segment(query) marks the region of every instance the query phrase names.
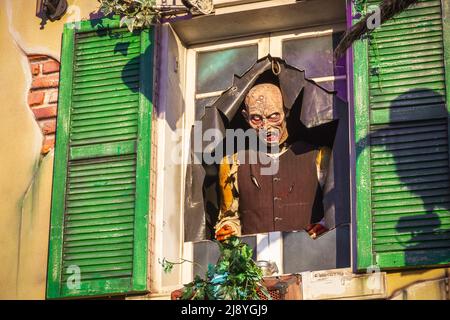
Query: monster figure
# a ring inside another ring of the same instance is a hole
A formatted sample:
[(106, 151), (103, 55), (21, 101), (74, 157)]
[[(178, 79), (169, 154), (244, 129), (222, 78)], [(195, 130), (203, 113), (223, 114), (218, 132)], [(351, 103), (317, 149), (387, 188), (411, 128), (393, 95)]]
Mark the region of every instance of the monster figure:
[[(302, 140), (290, 141), (286, 120), (286, 111), (283, 104), (282, 94), (279, 87), (271, 83), (263, 83), (253, 86), (246, 96), (244, 101), (245, 107), (242, 111), (243, 116), (251, 129), (256, 130), (259, 136), (269, 148), (268, 152), (259, 153), (257, 158), (269, 157), (265, 160), (254, 164), (250, 163), (248, 153), (253, 151), (246, 150), (241, 164), (237, 154), (224, 158), (219, 170), (220, 210), (218, 222), (215, 227), (217, 240), (223, 240), (232, 235), (251, 234), (278, 231), (288, 231), (306, 229), (313, 238), (326, 230), (321, 221), (323, 217), (322, 190), (326, 178), (330, 149), (325, 147), (317, 148)], [(260, 166), (271, 161), (278, 161), (278, 165), (273, 167), (272, 172), (264, 174)]]
[[(191, 152), (186, 174), (186, 192), (184, 213), (185, 229), (185, 241), (198, 241), (208, 239), (224, 239), (233, 234), (241, 235), (279, 231), (301, 231), (306, 229), (313, 238), (328, 229), (332, 229), (346, 221), (348, 188), (348, 148), (346, 144), (348, 139), (346, 105), (334, 92), (330, 92), (305, 77), (305, 72), (290, 65), (281, 59), (268, 56), (259, 60), (243, 74), (234, 76), (231, 86), (209, 105), (199, 112), (199, 117), (191, 132)], [(221, 133), (223, 140), (211, 151), (208, 142), (201, 139), (202, 134), (211, 130)], [(235, 133), (240, 130), (252, 138), (239, 145), (239, 137), (229, 138), (226, 133), (230, 131)], [(223, 147), (232, 141), (237, 142), (229, 149)], [(209, 159), (215, 158), (213, 163), (205, 161), (205, 156)], [(258, 142), (255, 149), (250, 140)]]

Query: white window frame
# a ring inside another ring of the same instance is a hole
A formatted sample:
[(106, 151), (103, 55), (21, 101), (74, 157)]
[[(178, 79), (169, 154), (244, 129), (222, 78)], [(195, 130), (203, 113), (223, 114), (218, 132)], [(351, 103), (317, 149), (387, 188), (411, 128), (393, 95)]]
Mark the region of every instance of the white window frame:
[[(185, 132), (189, 132), (195, 120), (195, 99), (219, 96), (223, 91), (210, 92), (206, 93), (196, 94), (196, 58), (198, 53), (246, 46), (250, 44), (258, 44), (258, 59), (262, 58), (270, 53), (273, 57), (282, 57), (282, 41), (295, 39), (319, 37), (346, 30), (346, 23), (340, 23), (278, 32), (261, 34), (253, 37), (243, 37), (199, 45), (189, 47), (186, 54), (185, 103), (185, 110), (183, 128)], [(283, 240), (281, 232), (273, 232), (269, 233), (256, 234), (257, 250), (256, 255), (258, 260), (270, 260), (276, 262), (281, 275), (283, 272)], [(193, 266), (190, 262), (182, 265), (182, 283), (187, 283), (193, 280)], [(184, 242), (182, 245), (182, 255), (183, 259), (193, 261), (193, 242)], [(344, 80), (348, 79), (346, 75), (339, 76), (329, 76), (310, 79), (318, 83), (329, 81)], [(190, 145), (189, 134), (185, 134), (183, 138), (183, 159), (187, 160), (189, 155)], [(184, 178), (186, 175), (186, 166), (183, 166), (182, 173)], [(181, 199), (184, 199), (185, 191), (183, 187), (183, 193)], [(180, 216), (183, 221), (184, 213)], [(184, 209), (184, 203), (181, 207)]]
[[(270, 51), (272, 56), (281, 57), (282, 55), (282, 47), (283, 41), (288, 40), (300, 39), (313, 38), (330, 35), (336, 32), (346, 31), (346, 23), (341, 23), (339, 24), (335, 24), (301, 29), (279, 32), (272, 33), (270, 36)], [(331, 76), (312, 78), (310, 79), (320, 84), (329, 81), (344, 80), (348, 79), (346, 75), (342, 75), (338, 76)]]
[[(258, 36), (248, 37), (215, 42), (204, 45), (198, 45), (190, 47), (187, 51), (186, 63), (186, 67), (185, 109), (184, 130), (185, 134), (183, 138), (183, 158), (187, 164), (190, 151), (190, 137), (188, 133), (195, 120), (195, 103), (196, 99), (209, 97), (220, 96), (223, 91), (209, 92), (208, 93), (196, 94), (196, 78), (197, 54), (203, 52), (217, 51), (226, 49), (242, 47), (255, 44), (258, 44), (258, 60), (269, 53), (269, 34), (262, 34)], [(183, 283), (187, 283), (193, 280), (193, 265), (189, 263), (185, 263), (182, 267), (182, 279)], [(184, 242), (182, 251), (183, 259), (193, 261), (193, 242)], [(183, 166), (183, 177), (186, 177), (186, 170), (187, 166)], [(186, 193), (183, 188), (183, 195)], [(180, 198), (184, 199), (184, 196)]]
[(257, 37), (244, 38), (215, 42), (211, 44), (194, 46), (188, 49), (187, 54), (187, 61), (186, 94), (186, 128), (190, 128), (194, 122), (195, 116), (195, 99), (220, 96), (223, 91), (219, 91), (197, 94), (195, 94), (196, 86), (196, 72), (197, 54), (203, 52), (218, 51), (226, 49), (242, 47), (254, 44), (258, 44), (258, 59), (259, 59), (265, 56), (269, 53), (269, 34), (264, 34)]

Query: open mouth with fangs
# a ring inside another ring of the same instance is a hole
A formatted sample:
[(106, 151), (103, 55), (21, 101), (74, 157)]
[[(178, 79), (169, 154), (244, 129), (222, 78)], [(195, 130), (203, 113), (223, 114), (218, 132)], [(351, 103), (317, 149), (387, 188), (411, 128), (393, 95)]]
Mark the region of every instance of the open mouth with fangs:
[(264, 132), (266, 133), (263, 135), (266, 142), (271, 144), (276, 143), (280, 140), (280, 131), (276, 129), (272, 129)]

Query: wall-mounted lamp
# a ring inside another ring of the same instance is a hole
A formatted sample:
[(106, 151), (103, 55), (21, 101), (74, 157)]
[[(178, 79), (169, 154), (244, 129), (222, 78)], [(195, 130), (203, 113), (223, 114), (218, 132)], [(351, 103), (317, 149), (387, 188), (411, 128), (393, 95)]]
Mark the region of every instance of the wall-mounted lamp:
[(53, 22), (53, 21), (58, 20), (66, 13), (68, 6), (67, 0), (41, 0), (41, 4), (40, 9), (44, 19), (44, 17), (48, 19)]

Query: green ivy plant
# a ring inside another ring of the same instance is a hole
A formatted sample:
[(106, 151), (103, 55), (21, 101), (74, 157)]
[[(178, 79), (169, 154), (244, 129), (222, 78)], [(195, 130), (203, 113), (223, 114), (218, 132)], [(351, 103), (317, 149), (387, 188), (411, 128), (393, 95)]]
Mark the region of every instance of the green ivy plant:
[[(237, 237), (233, 236), (223, 242), (215, 241), (219, 247), (220, 255), (216, 265), (209, 264), (204, 279), (197, 275), (191, 283), (184, 285), (183, 292), (181, 299), (186, 300), (260, 300), (259, 291), (265, 295), (267, 299), (271, 298), (266, 288), (262, 284), (262, 270), (256, 264), (252, 258), (253, 251), (248, 245), (244, 243)], [(163, 259), (162, 264), (165, 272), (170, 272), (175, 264), (180, 264), (186, 262), (187, 260), (177, 263), (171, 262)]]
[(100, 4), (100, 11), (106, 16), (111, 14), (121, 16), (120, 26), (126, 25), (131, 32), (135, 29), (145, 28), (151, 26), (157, 18), (157, 14), (154, 9), (157, 0), (97, 0)]
[(356, 11), (356, 12), (361, 13), (365, 12), (365, 8), (367, 0), (353, 0)]

